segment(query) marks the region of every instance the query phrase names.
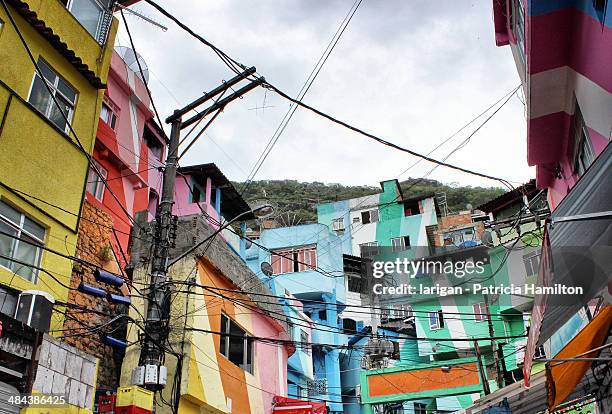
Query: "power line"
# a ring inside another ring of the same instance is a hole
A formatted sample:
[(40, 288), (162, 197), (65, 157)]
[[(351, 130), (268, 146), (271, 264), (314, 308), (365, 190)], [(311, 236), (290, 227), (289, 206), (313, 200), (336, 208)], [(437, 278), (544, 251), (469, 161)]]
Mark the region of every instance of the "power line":
[[(259, 83), (263, 87), (273, 91), (283, 98), (316, 114), (332, 122), (357, 133), (386, 146), (422, 159), (435, 164), (476, 176), (500, 182), (510, 188), (511, 186), (507, 180), (487, 174), (478, 172), (473, 170), (444, 162), (419, 153), (367, 132), (344, 121), (340, 120), (297, 99), (290, 96), (269, 82), (258, 77), (258, 79), (251, 79), (251, 82)], [(186, 25), (152, 0), (144, 0), (170, 19), (182, 29), (199, 41), (213, 50), (230, 69), (237, 73), (236, 66), (245, 69), (246, 67), (238, 62), (200, 35), (196, 33)]]
[[(297, 95), (299, 100), (302, 100), (308, 92), (326, 62), (345, 31), (363, 0), (356, 0), (345, 17), (314, 67)], [(297, 105), (291, 103), (290, 107), (264, 149), (262, 153), (246, 178), (244, 187), (239, 194), (244, 194), (247, 190), (251, 182), (271, 152), (280, 137), (285, 130), (298, 107)]]
[[(60, 110), (61, 115), (73, 136), (77, 144), (77, 148), (85, 155), (88, 160), (89, 166), (94, 169), (94, 170), (110, 193), (117, 202), (120, 208), (130, 221), (135, 225), (137, 225), (135, 221), (121, 203), (121, 202), (109, 185), (103, 177), (98, 167), (92, 162), (93, 158), (91, 156), (85, 149), (81, 141), (72, 126), (67, 116), (61, 108), (61, 106), (51, 88), (45, 80), (43, 83), (54, 103)], [(44, 80), (44, 76), (25, 39), (14, 19), (5, 0), (0, 0), (3, 8), (28, 55), (30, 60), (34, 66), (37, 73)]]

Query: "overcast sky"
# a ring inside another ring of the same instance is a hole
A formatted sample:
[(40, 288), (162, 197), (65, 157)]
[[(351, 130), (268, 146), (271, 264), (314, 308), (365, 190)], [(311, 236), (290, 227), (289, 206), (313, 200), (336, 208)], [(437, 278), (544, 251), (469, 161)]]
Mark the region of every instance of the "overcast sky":
[[(364, 0), (353, 19), (303, 101), (367, 131), (419, 152), (426, 153), (520, 83), (509, 47), (495, 47), (491, 0), (430, 0)], [(160, 4), (204, 37), (247, 66), (253, 65), (269, 81), (292, 96), (296, 95), (352, 5), (354, 0), (271, 0), (249, 1), (158, 0)], [(413, 157), (384, 146), (329, 122), (303, 109), (299, 109), (255, 179), (292, 179), (356, 185), (376, 185), (382, 180), (394, 178), (417, 160)], [(163, 118), (233, 75), (211, 50), (187, 35), (142, 1), (132, 8), (169, 27), (166, 32), (134, 16), (126, 15), (137, 48), (149, 67), (151, 92)], [(214, 161), (231, 180), (244, 181), (290, 104), (271, 92), (258, 89), (229, 106), (181, 162), (183, 166)], [(518, 97), (513, 97), (465, 146), (450, 157), (448, 162), (517, 182), (527, 181), (535, 172), (526, 165), (525, 121), (523, 105)], [(448, 183), (491, 186), (499, 183), (439, 167), (429, 177)], [(442, 159), (481, 123), (482, 118), (431, 155)], [(433, 167), (427, 162), (422, 162), (398, 178), (421, 177)], [(123, 26), (118, 37), (118, 45), (129, 45)]]

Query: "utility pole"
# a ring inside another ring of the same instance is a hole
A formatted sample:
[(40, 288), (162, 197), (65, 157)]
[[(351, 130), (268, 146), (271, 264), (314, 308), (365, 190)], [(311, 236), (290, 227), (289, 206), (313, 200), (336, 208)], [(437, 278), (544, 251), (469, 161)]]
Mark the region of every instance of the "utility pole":
[(490, 394), (490, 389), (485, 372), (482, 361), (482, 357), (479, 346), (477, 340), (474, 340), (474, 348), (476, 353), (477, 359), (477, 363), (481, 379), (483, 386), (484, 394), (486, 395)]
[[(174, 188), (179, 157), (178, 152), (181, 130), (199, 121), (209, 114), (214, 113), (213, 118), (221, 112), (227, 104), (262, 84), (264, 79), (249, 79), (250, 83), (223, 99), (218, 99), (209, 107), (183, 122), (182, 117), (205, 102), (222, 93), (255, 73), (256, 69), (252, 67), (225, 82), (183, 108), (176, 111), (165, 121), (171, 124), (171, 131), (166, 162), (164, 170), (161, 200), (156, 213), (155, 228), (153, 239), (153, 252), (149, 290), (147, 295), (148, 303), (143, 342), (138, 367), (133, 371), (132, 382), (154, 391), (163, 389), (166, 383), (167, 369), (163, 364), (164, 344), (168, 336), (167, 322), (169, 318), (167, 271), (170, 258), (170, 250), (173, 246), (176, 237), (177, 217), (172, 214)], [(212, 122), (208, 122), (202, 129), (206, 129)]]
[(499, 350), (495, 339), (495, 335), (494, 328), (490, 313), (489, 306), (488, 295), (484, 294), (485, 309), (487, 314), (486, 316), (488, 325), (489, 333), (491, 340), (491, 347), (493, 355), (493, 360), (496, 376), (496, 381), (498, 388), (503, 388), (504, 384), (504, 380), (502, 371), (500, 365)]

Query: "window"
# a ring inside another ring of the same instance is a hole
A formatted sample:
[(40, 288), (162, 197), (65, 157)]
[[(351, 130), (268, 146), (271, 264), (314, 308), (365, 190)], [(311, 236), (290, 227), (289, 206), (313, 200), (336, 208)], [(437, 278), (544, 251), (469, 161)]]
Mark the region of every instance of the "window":
[(332, 229), (335, 231), (344, 231), (345, 227), (344, 226), (344, 219), (342, 218), (332, 219)]
[(204, 202), (205, 200), (205, 193), (206, 195), (204, 188), (199, 184), (192, 178), (190, 181), (191, 181), (190, 203), (197, 203)]
[(480, 303), (475, 303), (471, 306), (473, 306), (474, 319), (476, 322), (480, 322), (485, 321), (488, 319), (488, 315), (489, 313), (487, 305), (483, 302), (478, 302)]
[(421, 208), (420, 202), (415, 200), (411, 201), (408, 201), (404, 202), (404, 216), (408, 216), (417, 215), (422, 213)]
[[(28, 101), (32, 105), (54, 124), (64, 132), (68, 132), (68, 128), (69, 124), (72, 120), (77, 95), (74, 89), (65, 81), (61, 78), (41, 59), (38, 59), (38, 66), (43, 76), (42, 79), (36, 70), (35, 72), (33, 82)], [(51, 95), (45, 84), (45, 83), (50, 87)], [(59, 107), (55, 102), (53, 98), (58, 101)]]
[(537, 347), (534, 354), (533, 359), (539, 359), (546, 358), (546, 355), (545, 350), (543, 345), (541, 345)]
[(147, 147), (155, 159), (162, 161), (163, 153), (164, 146), (155, 134), (150, 130), (148, 126), (145, 126), (143, 133), (143, 139)]
[(517, 44), (517, 49), (521, 60), (524, 66), (526, 64), (525, 51), (525, 26), (524, 11), (523, 0), (513, 0), (512, 17), (512, 27), (513, 31)]
[(363, 243), (359, 245), (360, 249), (360, 254), (362, 258), (370, 258), (376, 256), (378, 253), (378, 242), (374, 241), (374, 242)]
[[(87, 191), (97, 199), (97, 200), (102, 201), (103, 199), (105, 187), (104, 181), (106, 180), (108, 172), (96, 161), (92, 159), (91, 161), (92, 165), (90, 166), (87, 185)], [(97, 175), (99, 171), (100, 175)]]
[(379, 221), (379, 213), (377, 209), (363, 211), (361, 211), (361, 220), (362, 224), (374, 223)]
[[(0, 312), (11, 317), (15, 317), (15, 312), (17, 308), (18, 292), (4, 288), (5, 287), (0, 287)], [(3, 242), (0, 238), (0, 244)]]
[(8, 269), (18, 275), (30, 281), (35, 282), (37, 271), (34, 267), (39, 266), (45, 234), (45, 229), (40, 225), (2, 201), (0, 201), (0, 245), (0, 266)]
[(428, 312), (429, 318), (429, 322), (430, 328), (431, 330), (435, 330), (442, 329), (444, 326), (444, 322), (442, 310), (438, 310), (440, 311)]
[(148, 207), (148, 211), (151, 216), (155, 217), (157, 213), (157, 210), (159, 202), (159, 197), (156, 191), (152, 189), (150, 189), (149, 194)]
[(533, 276), (539, 274), (540, 260), (540, 252), (532, 252), (523, 256), (523, 260), (525, 267), (527, 277), (528, 276)]
[(226, 315), (222, 314), (221, 319), (220, 352), (223, 355), (233, 363), (249, 373), (253, 374), (253, 340), (245, 331)]
[(308, 333), (303, 330), (300, 330), (300, 337), (301, 347), (304, 353), (308, 355), (312, 354), (311, 353), (311, 348), (310, 341)]
[(112, 109), (110, 105), (103, 101), (101, 110), (100, 117), (111, 129), (115, 130), (117, 118), (115, 111)]
[(580, 109), (577, 103), (574, 117), (573, 132), (573, 143), (574, 147), (573, 152), (573, 157), (574, 173), (581, 177), (594, 160), (595, 156), (591, 141), (588, 132), (587, 127), (582, 116)]
[(393, 252), (398, 252), (403, 251), (410, 247), (410, 240), (409, 236), (400, 236), (402, 237), (393, 238), (391, 239), (392, 249)]
[(362, 282), (361, 275), (359, 274), (348, 274), (347, 277), (347, 287), (349, 292), (357, 293), (361, 293), (362, 289)]
[(100, 44), (104, 44), (106, 39), (110, 23), (110, 17), (111, 13), (109, 9), (109, 0), (63, 0), (68, 9), (81, 24)]
[(396, 319), (400, 319), (404, 320), (404, 319), (412, 317), (412, 309), (409, 305), (399, 304), (395, 304), (394, 306), (393, 304), (394, 310), (394, 312), (393, 317)]
[[(592, 0), (593, 2), (593, 7), (596, 11), (600, 12), (604, 12), (606, 9), (607, 4), (607, 0)], [(604, 17), (603, 15), (602, 18)]]
[(317, 267), (317, 260), (316, 245), (307, 246), (273, 251), (271, 264), (275, 275), (288, 273), (308, 271)]
[(427, 414), (426, 405), (422, 403), (414, 403), (414, 414)]

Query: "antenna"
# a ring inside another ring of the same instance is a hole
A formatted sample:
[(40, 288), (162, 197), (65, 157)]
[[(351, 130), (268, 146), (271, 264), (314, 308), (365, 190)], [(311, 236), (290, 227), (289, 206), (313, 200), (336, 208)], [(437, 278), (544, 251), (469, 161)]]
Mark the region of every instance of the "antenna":
[(137, 17), (138, 17), (147, 22), (162, 29), (165, 33), (168, 29), (167, 27), (159, 23), (139, 12), (124, 6), (120, 4), (116, 4), (117, 7)]

